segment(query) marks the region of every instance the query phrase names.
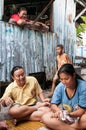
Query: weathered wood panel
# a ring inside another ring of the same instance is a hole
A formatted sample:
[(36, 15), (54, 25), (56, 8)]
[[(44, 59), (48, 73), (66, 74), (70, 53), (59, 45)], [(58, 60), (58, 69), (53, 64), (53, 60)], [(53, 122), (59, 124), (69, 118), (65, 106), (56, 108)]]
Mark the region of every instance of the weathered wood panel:
[(54, 70), (55, 64), (55, 49), (57, 42), (57, 38), (56, 34), (52, 33), (43, 33), (31, 30), (26, 29), (28, 28), (23, 29), (18, 27), (17, 26), (2, 22), (0, 22), (0, 81), (9, 81), (10, 79), (10, 72), (13, 66), (16, 65), (20, 65), (24, 67), (26, 72), (26, 74), (38, 72), (42, 72), (45, 71), (47, 79), (51, 79), (52, 78), (52, 74)]

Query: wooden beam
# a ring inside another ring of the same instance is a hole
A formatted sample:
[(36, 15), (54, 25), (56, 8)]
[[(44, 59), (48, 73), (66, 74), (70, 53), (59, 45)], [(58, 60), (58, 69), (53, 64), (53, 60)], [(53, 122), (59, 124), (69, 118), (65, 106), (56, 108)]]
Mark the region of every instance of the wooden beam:
[(37, 17), (34, 21), (33, 24), (35, 24), (38, 20), (46, 11), (49, 7), (54, 1), (55, 0), (51, 0), (47, 5)]
[(76, 21), (80, 16), (81, 18), (82, 13), (83, 15), (86, 10), (86, 7), (75, 17), (74, 21)]
[(85, 3), (81, 1), (76, 0), (76, 2), (80, 4), (81, 6), (86, 7), (86, 3)]
[(82, 4), (85, 4), (86, 7), (86, 0), (80, 0), (84, 3)]

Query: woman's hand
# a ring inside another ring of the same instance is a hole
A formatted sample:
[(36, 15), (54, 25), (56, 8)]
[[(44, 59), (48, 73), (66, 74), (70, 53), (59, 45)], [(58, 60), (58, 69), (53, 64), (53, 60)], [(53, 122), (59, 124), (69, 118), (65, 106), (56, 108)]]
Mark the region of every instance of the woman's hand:
[(52, 100), (50, 98), (46, 98), (42, 101), (45, 102), (50, 102)]
[(59, 112), (57, 111), (58, 112), (54, 112), (51, 117), (54, 118), (58, 118), (59, 116)]
[[(67, 114), (70, 114), (66, 111), (58, 111), (57, 113), (56, 111), (58, 119), (64, 122), (69, 124), (74, 123), (74, 119), (72, 118)], [(56, 113), (55, 116), (56, 118)]]
[(65, 114), (66, 112), (61, 110), (59, 111), (55, 111), (57, 112), (53, 113), (52, 118), (57, 118), (62, 121), (66, 122)]
[(41, 103), (42, 102), (37, 102), (36, 107), (37, 105), (37, 109), (38, 108), (46, 106), (50, 106), (50, 103), (49, 102), (45, 102)]
[(59, 110), (61, 111), (57, 111), (52, 114), (52, 118), (59, 118), (61, 121), (61, 119), (63, 116), (63, 111)]

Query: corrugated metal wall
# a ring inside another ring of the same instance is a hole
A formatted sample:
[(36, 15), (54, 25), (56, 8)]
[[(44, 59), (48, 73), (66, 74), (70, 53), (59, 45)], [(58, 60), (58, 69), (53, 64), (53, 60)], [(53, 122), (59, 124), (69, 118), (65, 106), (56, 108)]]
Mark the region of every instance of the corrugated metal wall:
[(58, 34), (58, 43), (63, 44), (65, 49), (65, 52), (70, 56), (68, 57), (73, 58), (74, 50), (74, 46), (76, 42), (76, 31), (75, 24), (74, 20), (76, 11), (76, 2), (75, 4), (74, 0), (55, 0), (54, 4), (53, 5), (53, 20), (54, 32)]
[(26, 29), (22, 29), (18, 27), (11, 25), (8, 24), (1, 21), (0, 24), (0, 81), (5, 81), (10, 79), (10, 72), (13, 66), (16, 65), (21, 65), (25, 68), (26, 74), (45, 71), (46, 73), (46, 77), (48, 80), (52, 79), (54, 70), (56, 65), (56, 57), (55, 48), (57, 43), (60, 43), (64, 45), (65, 51), (69, 56), (69, 57), (73, 58), (74, 54), (74, 47), (76, 39), (76, 33), (74, 20), (75, 14), (75, 5), (74, 0), (56, 0), (54, 1), (53, 10), (53, 22), (54, 32), (56, 33), (52, 33), (48, 32), (49, 33), (43, 33)]
[(55, 61), (55, 49), (57, 42), (57, 35), (53, 33), (47, 32), (49, 33), (43, 33), (31, 30), (26, 29), (22, 29), (18, 27), (11, 25), (7, 24), (9, 23), (0, 22), (0, 81), (9, 81), (10, 77), (10, 72), (13, 66), (16, 65), (20, 65), (24, 67), (26, 72), (26, 74), (37, 72), (41, 72), (45, 71), (47, 79), (51, 79), (52, 77), (52, 73), (53, 73), (56, 62)]

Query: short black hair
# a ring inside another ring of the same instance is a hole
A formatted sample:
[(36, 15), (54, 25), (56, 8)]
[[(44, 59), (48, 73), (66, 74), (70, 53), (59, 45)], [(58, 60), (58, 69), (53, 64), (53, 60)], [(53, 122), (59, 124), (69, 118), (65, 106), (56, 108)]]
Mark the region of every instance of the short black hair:
[(74, 72), (76, 74), (76, 78), (83, 80), (83, 78), (79, 75), (77, 74), (73, 65), (69, 63), (62, 65), (58, 72), (58, 76), (60, 79), (60, 74), (63, 73), (67, 74), (71, 76), (73, 76)]
[(20, 7), (18, 11), (20, 13), (22, 11), (26, 11), (28, 10), (24, 7)]
[(11, 71), (11, 76), (13, 76), (15, 71), (22, 68), (23, 70), (23, 67), (21, 66), (14, 66)]
[(73, 75), (75, 72), (75, 70), (72, 64), (67, 64), (69, 63), (62, 65), (58, 72), (58, 76), (60, 77), (60, 74), (63, 73), (73, 76)]
[(61, 44), (57, 44), (56, 48), (57, 47), (59, 47), (63, 49), (65, 47)]

